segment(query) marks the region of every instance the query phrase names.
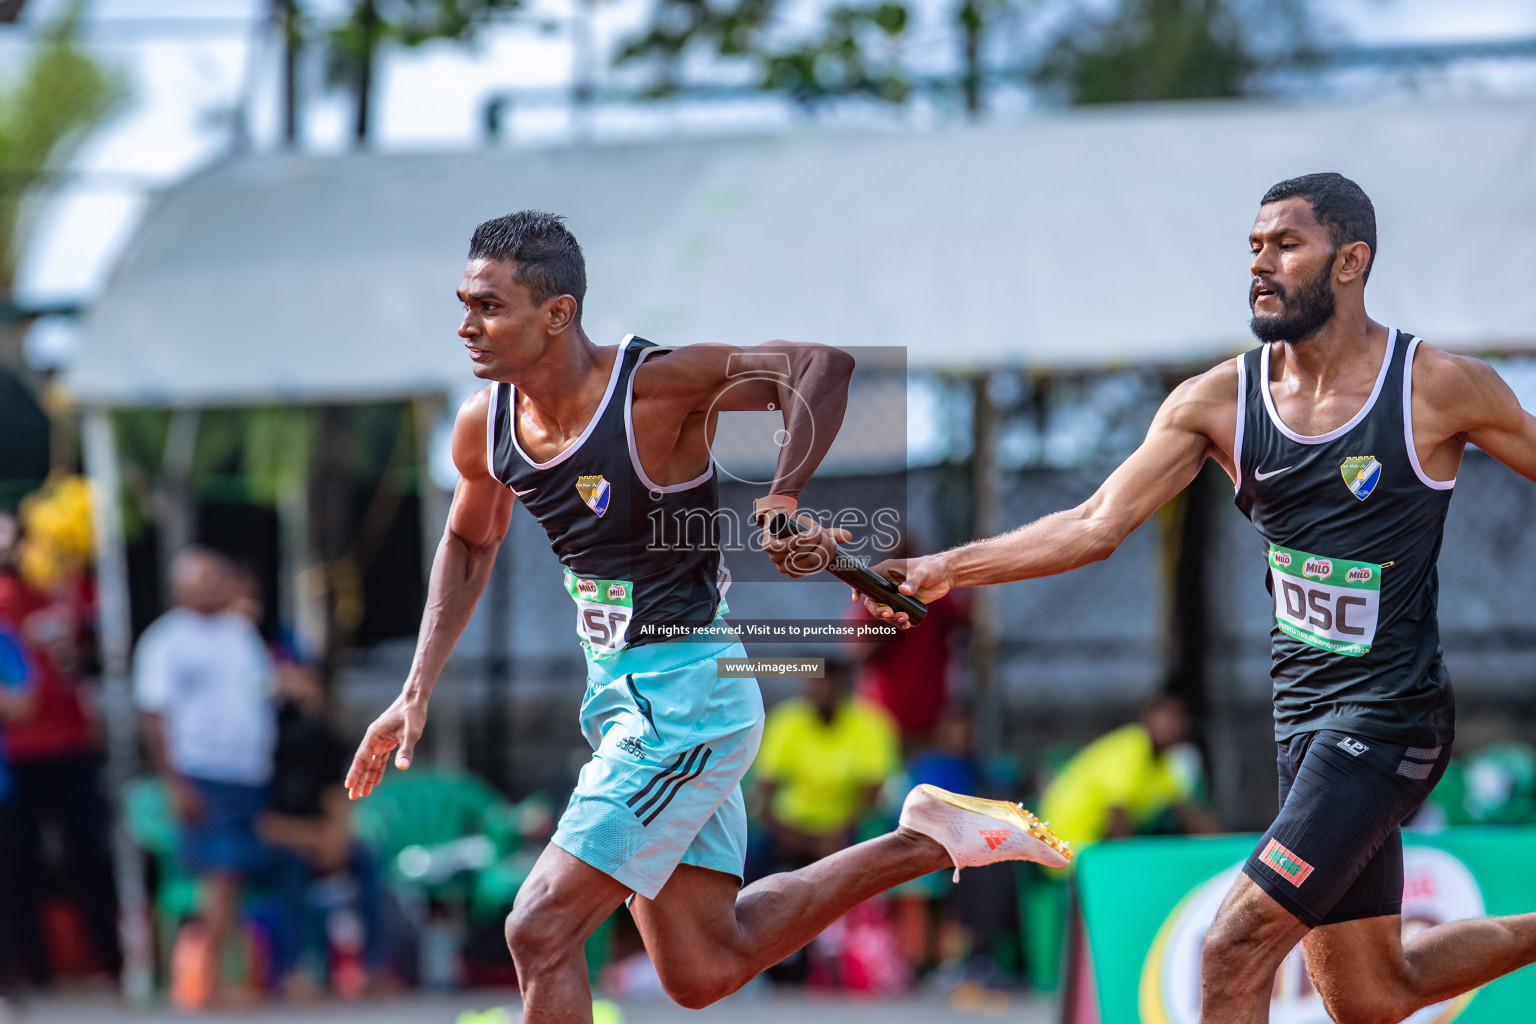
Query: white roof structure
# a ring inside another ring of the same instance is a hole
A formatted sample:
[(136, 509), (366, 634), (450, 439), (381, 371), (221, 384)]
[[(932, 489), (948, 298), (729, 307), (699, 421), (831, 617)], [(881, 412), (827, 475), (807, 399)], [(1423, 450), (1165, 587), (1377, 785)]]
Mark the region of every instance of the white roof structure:
[(585, 325), (599, 343), (633, 331), (669, 344), (787, 338), (853, 345), (906, 345), (911, 366), (959, 370), (1016, 365), (1065, 370), (1148, 362), (1179, 365), (1211, 361), (1246, 347), (1247, 230), (1262, 192), (1276, 180), (1313, 170), (1336, 169), (1358, 180), (1377, 204), (1381, 247), (1367, 297), (1374, 316), (1456, 350), (1536, 350), (1536, 103), (1484, 100), (1329, 107), (1237, 102), (1094, 109), (1012, 123), (895, 133), (825, 134), (398, 155), (266, 156), (224, 163), (187, 181), (156, 206), (87, 320), (65, 384), (86, 405), (163, 405), (372, 399), (460, 389), (470, 381), (454, 294), (471, 228), (482, 219), (528, 206), (564, 213), (586, 252), (590, 283)]

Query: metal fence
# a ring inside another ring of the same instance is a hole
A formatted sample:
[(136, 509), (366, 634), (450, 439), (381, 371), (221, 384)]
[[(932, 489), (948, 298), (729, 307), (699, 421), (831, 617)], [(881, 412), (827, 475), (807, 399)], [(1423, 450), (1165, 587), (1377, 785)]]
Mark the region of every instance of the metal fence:
[[(979, 672), (972, 645), (957, 650), (956, 679), (995, 716), (994, 743), (1027, 763), (1047, 745), (1082, 743), (1133, 716), (1138, 703), (1181, 670), (1172, 627), (1177, 525), (1155, 515), (1108, 560), (1063, 576), (996, 587), (986, 594), (995, 642), (991, 673)], [(588, 754), (574, 722), (585, 681), (559, 567), (537, 522), (519, 510), (487, 593), (436, 698), (425, 750), (452, 730), (469, 765), (517, 793), (538, 789), (563, 792)], [(1443, 638), (1461, 709), (1460, 744), (1464, 749), (1497, 739), (1536, 739), (1536, 531), (1530, 530), (1536, 487), (1473, 449), (1464, 462), (1448, 521), (1441, 566)], [(1202, 535), (1205, 636), (1203, 739), (1214, 801), (1233, 827), (1263, 826), (1274, 812), (1274, 778), (1267, 634), (1272, 617), (1258, 535), (1229, 501), (1225, 476), (1211, 491)], [(1100, 444), (1077, 466), (1044, 465), (1063, 427), (1027, 383), (1003, 395), (997, 422), (1003, 436), (1025, 430), (1034, 438), (1015, 439), (1013, 464), (995, 468), (994, 528), (1010, 528), (1085, 500), (1143, 430), (1159, 396), (1139, 383), (1117, 413), (1124, 429), (1096, 432)], [(976, 471), (968, 450), (958, 444), (948, 460), (900, 473), (834, 475), (817, 479), (806, 500), (820, 507), (903, 506), (905, 528), (923, 551), (966, 540), (978, 521)], [(739, 618), (837, 618), (847, 607), (847, 590), (828, 579), (775, 580), (760, 552), (728, 555), (737, 572), (729, 603)], [(411, 641), (402, 639), (360, 654), (339, 688), (346, 712), (360, 726), (393, 694), (409, 661)], [(744, 515), (760, 486), (725, 481), (721, 504)], [(1080, 393), (1061, 399), (1061, 417), (1083, 399)], [(989, 678), (992, 692), (975, 694), (978, 680)], [(782, 646), (759, 653), (800, 653)], [(962, 436), (970, 421), (956, 418)]]

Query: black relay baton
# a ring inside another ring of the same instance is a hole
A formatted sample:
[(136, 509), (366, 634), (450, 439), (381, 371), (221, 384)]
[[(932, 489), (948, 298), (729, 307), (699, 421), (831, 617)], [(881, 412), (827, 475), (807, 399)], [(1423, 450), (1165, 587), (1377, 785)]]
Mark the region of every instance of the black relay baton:
[[(927, 605), (914, 597), (901, 593), (897, 584), (876, 573), (856, 558), (839, 552), (825, 569), (836, 578), (875, 601), (890, 606), (894, 611), (906, 613), (910, 625), (915, 626), (923, 621), (927, 613)], [(783, 511), (775, 511), (768, 517), (767, 528), (777, 538), (783, 539), (806, 533), (804, 526)]]

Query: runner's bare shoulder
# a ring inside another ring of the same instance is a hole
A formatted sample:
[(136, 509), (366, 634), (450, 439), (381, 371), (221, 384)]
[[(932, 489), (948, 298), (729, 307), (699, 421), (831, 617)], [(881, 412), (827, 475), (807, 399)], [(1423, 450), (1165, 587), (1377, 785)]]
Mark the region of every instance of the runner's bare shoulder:
[(488, 422), (491, 392), (497, 385), (493, 383), (472, 392), (461, 404), (455, 418), (452, 445), (453, 460), (460, 475), (474, 478), (489, 477), (487, 454)]
[(718, 343), (702, 342), (663, 351), (645, 360), (634, 372), (634, 390), (637, 399), (651, 399), (659, 397), (677, 398), (713, 394), (725, 378), (730, 357), (742, 351), (733, 346)]
[(1165, 427), (1203, 435), (1224, 452), (1230, 453), (1234, 445), (1238, 402), (1239, 358), (1227, 359), (1203, 373), (1187, 379), (1178, 385), (1165, 401), (1158, 414), (1158, 419)]
[(1420, 342), (1414, 354), (1412, 375), (1415, 411), (1422, 414), (1427, 411), (1437, 418), (1448, 417), (1454, 421), (1442, 425), (1447, 436), (1482, 427), (1508, 413), (1510, 393), (1507, 385), (1492, 366), (1478, 358), (1454, 354), (1435, 347), (1427, 342)]

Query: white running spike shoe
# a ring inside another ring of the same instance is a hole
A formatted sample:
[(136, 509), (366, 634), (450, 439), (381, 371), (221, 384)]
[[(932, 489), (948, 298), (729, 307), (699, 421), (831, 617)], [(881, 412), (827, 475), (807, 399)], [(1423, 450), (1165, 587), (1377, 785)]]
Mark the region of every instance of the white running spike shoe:
[(954, 878), (958, 881), (960, 869), (1013, 860), (1029, 860), (1051, 868), (1067, 867), (1072, 858), (1069, 843), (1055, 836), (1047, 826), (1019, 804), (952, 793), (931, 785), (923, 784), (914, 788), (906, 797), (899, 820), (900, 825), (933, 839), (945, 848), (956, 866)]

